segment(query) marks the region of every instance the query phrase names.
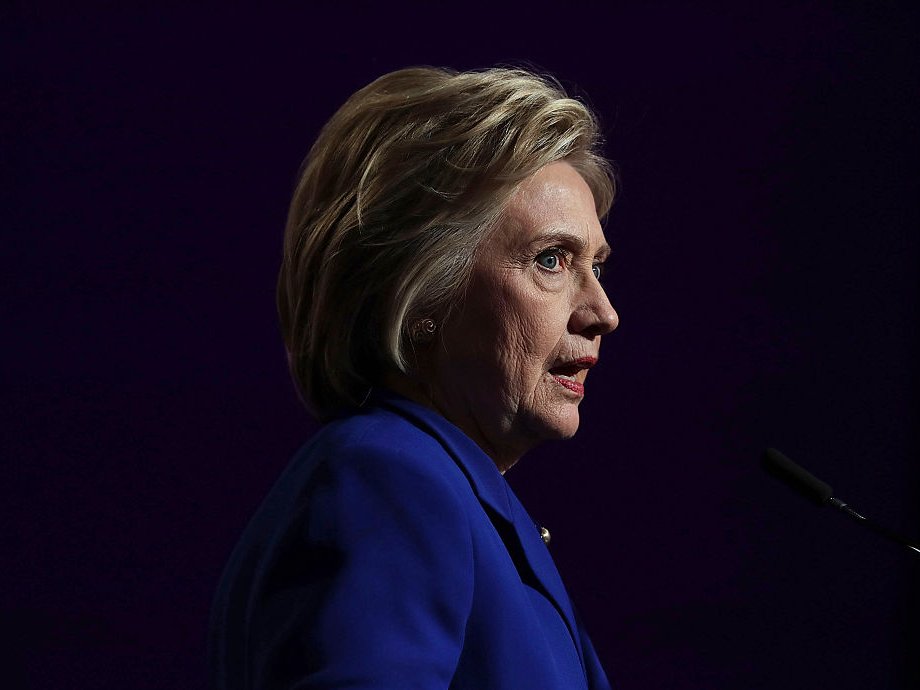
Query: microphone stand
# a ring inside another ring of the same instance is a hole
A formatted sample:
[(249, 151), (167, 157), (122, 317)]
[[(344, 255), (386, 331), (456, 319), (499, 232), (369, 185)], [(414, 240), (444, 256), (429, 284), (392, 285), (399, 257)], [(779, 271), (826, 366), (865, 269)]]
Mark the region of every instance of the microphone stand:
[(840, 510), (853, 519), (872, 531), (919, 554), (920, 554), (920, 545), (909, 540), (905, 537), (865, 517), (843, 501), (835, 497), (830, 497), (827, 501), (828, 504)]
[(772, 448), (767, 448), (762, 457), (762, 465), (767, 472), (819, 506), (830, 505), (838, 509), (873, 532), (907, 548), (920, 555), (920, 545), (891, 530), (878, 524), (864, 516), (840, 499), (833, 496), (833, 490), (829, 485), (812, 475), (780, 452)]

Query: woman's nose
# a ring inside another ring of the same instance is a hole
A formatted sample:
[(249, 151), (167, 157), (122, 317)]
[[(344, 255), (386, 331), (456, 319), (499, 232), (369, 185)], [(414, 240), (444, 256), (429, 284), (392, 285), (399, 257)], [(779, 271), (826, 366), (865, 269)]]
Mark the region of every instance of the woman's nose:
[(570, 332), (580, 334), (586, 337), (600, 336), (611, 332), (619, 326), (619, 316), (611, 304), (601, 284), (596, 280), (591, 280), (581, 293), (570, 318)]

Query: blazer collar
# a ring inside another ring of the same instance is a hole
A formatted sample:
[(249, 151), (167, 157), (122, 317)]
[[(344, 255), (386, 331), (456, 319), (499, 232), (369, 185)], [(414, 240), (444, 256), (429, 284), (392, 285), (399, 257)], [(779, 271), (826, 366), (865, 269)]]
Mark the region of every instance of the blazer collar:
[(476, 443), (457, 427), (433, 410), (387, 390), (374, 389), (373, 402), (398, 413), (437, 439), (466, 475), (476, 496), (513, 527), (527, 562), (546, 595), (554, 604), (568, 627), (583, 666), (584, 658), (573, 609), (557, 569), (539, 533), (539, 527), (531, 518), (494, 463)]
[(431, 409), (388, 390), (374, 388), (373, 401), (394, 411), (406, 418), (436, 438), (457, 463), (466, 475), (477, 497), (509, 522), (514, 522), (506, 481), (493, 462), (478, 445), (461, 430), (438, 413)]

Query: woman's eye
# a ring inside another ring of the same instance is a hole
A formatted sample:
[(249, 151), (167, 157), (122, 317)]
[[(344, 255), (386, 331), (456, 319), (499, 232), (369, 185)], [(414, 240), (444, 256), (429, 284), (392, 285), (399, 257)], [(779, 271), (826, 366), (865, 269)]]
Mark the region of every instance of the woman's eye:
[(554, 248), (541, 253), (536, 258), (537, 263), (544, 268), (551, 271), (555, 271), (561, 266), (560, 251)]

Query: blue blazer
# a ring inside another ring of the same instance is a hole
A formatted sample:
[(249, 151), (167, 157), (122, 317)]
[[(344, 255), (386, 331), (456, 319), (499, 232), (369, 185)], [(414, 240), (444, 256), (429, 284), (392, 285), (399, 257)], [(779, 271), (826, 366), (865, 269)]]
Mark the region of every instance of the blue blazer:
[(217, 690), (397, 689), (514, 690), (602, 690), (610, 686), (536, 526), (488, 456), (471, 439), (432, 410), (387, 392), (357, 414), (328, 424), (296, 454), (247, 527), (224, 572), (213, 604), (209, 645), (212, 689)]

